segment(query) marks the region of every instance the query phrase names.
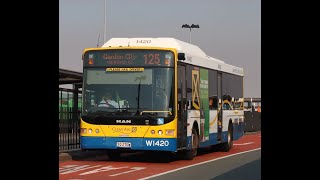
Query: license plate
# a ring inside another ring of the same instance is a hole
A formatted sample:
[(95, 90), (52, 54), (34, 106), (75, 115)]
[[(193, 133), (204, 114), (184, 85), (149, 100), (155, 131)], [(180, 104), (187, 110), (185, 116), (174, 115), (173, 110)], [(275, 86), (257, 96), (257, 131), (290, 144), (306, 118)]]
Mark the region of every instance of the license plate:
[(131, 142), (117, 142), (117, 147), (130, 148), (131, 148)]

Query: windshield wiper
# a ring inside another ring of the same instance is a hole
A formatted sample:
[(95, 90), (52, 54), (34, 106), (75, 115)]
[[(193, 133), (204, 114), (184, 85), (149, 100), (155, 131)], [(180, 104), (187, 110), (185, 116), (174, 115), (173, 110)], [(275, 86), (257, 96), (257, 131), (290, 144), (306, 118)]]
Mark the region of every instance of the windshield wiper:
[(141, 110), (140, 105), (140, 98), (141, 84), (141, 80), (145, 80), (146, 78), (146, 76), (142, 76), (140, 77), (136, 77), (135, 81), (139, 80), (138, 89), (138, 95), (136, 99), (137, 101), (137, 110), (136, 115), (140, 114), (140, 108)]
[(135, 112), (135, 116), (139, 116), (142, 114), (140, 113), (144, 111), (140, 111), (142, 110), (149, 109), (147, 108), (142, 108), (136, 107), (138, 108), (131, 108), (133, 109), (137, 109), (136, 114)]

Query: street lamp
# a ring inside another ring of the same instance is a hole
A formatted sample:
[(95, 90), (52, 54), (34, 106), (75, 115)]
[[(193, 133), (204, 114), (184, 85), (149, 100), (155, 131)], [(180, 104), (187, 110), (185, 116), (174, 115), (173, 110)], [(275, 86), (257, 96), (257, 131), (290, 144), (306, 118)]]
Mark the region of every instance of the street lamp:
[(104, 40), (103, 45), (106, 41), (106, 8), (107, 4), (106, 0), (104, 0)]
[(182, 25), (182, 28), (189, 28), (190, 30), (190, 44), (191, 42), (191, 29), (194, 28), (199, 28), (199, 25), (192, 24), (191, 26), (187, 24)]

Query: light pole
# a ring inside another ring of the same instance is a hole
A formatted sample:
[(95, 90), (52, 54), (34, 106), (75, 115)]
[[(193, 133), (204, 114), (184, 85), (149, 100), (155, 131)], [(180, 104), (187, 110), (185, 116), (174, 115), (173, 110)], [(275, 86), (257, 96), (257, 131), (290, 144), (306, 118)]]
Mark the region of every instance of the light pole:
[(104, 40), (103, 45), (106, 41), (106, 0), (104, 0), (104, 6), (105, 4), (104, 9)]
[(182, 28), (189, 28), (190, 30), (190, 44), (191, 42), (191, 29), (194, 28), (199, 28), (199, 25), (192, 24), (191, 26), (187, 24), (182, 25)]

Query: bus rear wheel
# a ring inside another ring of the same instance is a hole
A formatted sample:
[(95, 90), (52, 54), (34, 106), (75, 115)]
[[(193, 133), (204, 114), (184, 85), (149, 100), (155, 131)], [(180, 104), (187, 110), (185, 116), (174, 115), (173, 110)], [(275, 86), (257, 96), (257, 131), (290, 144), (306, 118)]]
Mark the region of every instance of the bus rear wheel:
[(225, 152), (228, 152), (233, 146), (233, 127), (232, 123), (229, 123), (228, 132), (227, 142), (226, 142), (222, 144), (221, 145), (221, 150)]
[(192, 143), (191, 141), (192, 145), (192, 149), (190, 150), (186, 150), (184, 155), (184, 159), (188, 160), (192, 160), (197, 154), (197, 150), (199, 142), (199, 139), (197, 131), (193, 128), (192, 131), (191, 139)]

